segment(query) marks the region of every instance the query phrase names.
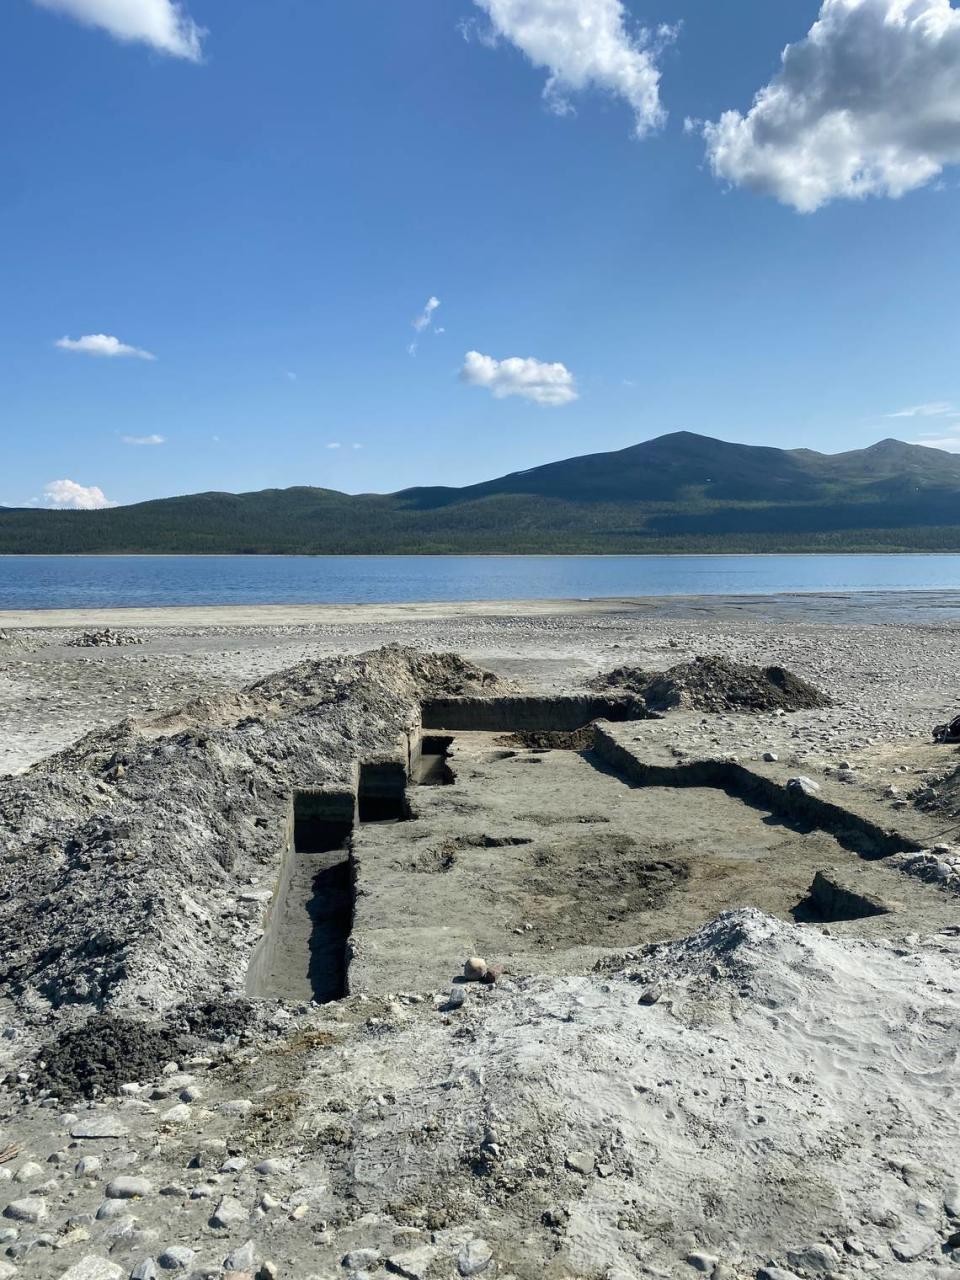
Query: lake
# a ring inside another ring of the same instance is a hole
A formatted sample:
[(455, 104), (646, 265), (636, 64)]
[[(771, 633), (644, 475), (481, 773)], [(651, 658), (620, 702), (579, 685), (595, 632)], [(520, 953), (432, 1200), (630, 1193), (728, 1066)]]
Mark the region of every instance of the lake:
[(251, 604), (386, 603), (693, 595), (764, 595), (780, 593), (835, 593), (939, 591), (960, 589), (960, 554), (918, 555), (523, 556), (365, 556), (361, 557), (233, 556), (34, 556), (0, 557), (0, 610)]

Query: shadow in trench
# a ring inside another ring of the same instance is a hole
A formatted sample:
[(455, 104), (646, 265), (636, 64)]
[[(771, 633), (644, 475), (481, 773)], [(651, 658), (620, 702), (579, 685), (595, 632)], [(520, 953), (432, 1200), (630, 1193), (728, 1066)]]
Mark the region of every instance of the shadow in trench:
[(309, 946), (308, 976), (313, 999), (319, 1003), (334, 1001), (346, 994), (346, 943), (351, 929), (353, 909), (353, 882), (351, 860), (348, 853), (318, 870), (312, 881), (312, 895), (306, 907), (311, 926)]

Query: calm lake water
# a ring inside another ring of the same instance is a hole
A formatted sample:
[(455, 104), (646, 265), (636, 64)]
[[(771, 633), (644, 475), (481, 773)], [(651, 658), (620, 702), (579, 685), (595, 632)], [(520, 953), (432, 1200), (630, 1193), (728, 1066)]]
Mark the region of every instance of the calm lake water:
[(641, 556), (379, 556), (353, 557), (235, 556), (0, 557), (0, 609), (34, 609), (189, 605), (442, 602), (447, 601), (698, 595), (765, 595), (777, 593), (834, 593), (934, 591), (960, 589), (960, 555)]

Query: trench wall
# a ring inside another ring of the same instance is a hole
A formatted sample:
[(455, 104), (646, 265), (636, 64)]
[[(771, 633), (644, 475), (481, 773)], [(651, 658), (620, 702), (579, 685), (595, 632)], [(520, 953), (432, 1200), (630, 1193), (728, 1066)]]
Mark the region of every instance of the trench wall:
[(718, 787), (791, 821), (805, 823), (831, 833), (840, 843), (867, 858), (881, 858), (895, 853), (921, 850), (921, 844), (896, 832), (881, 827), (868, 818), (823, 798), (795, 790), (731, 761), (706, 759), (673, 765), (660, 765), (644, 762), (598, 725), (593, 750), (600, 759), (629, 781), (639, 786), (684, 787)]
[(640, 700), (627, 696), (584, 696), (534, 697), (517, 696), (499, 697), (451, 697), (424, 700), (421, 705), (422, 725), (424, 730), (499, 732), (538, 731), (572, 732), (600, 718), (616, 722), (652, 718)]

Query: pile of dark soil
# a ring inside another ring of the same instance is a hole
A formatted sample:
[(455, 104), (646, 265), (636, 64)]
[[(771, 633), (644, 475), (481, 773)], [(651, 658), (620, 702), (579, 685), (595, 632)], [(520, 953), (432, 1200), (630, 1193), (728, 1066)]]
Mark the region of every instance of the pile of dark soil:
[(93, 1016), (81, 1026), (66, 1032), (40, 1049), (37, 1056), (38, 1071), (34, 1083), (37, 1087), (50, 1090), (63, 1100), (115, 1095), (123, 1083), (148, 1080), (159, 1075), (165, 1064), (197, 1051), (201, 1044), (238, 1035), (249, 1026), (253, 1016), (252, 1006), (242, 1000), (208, 1002), (182, 1008), (163, 1023), (149, 1023), (100, 1014)]
[(637, 669), (620, 668), (594, 680), (594, 688), (628, 688), (642, 697), (650, 711), (663, 711), (679, 708), (716, 712), (742, 712), (795, 711), (827, 707), (833, 704), (829, 697), (795, 674), (779, 666), (761, 667), (733, 662), (718, 655), (700, 657), (651, 676)]
[(65, 1102), (80, 1097), (87, 1098), (115, 1094), (122, 1084), (156, 1077), (167, 1062), (174, 1059), (180, 1041), (161, 1026), (103, 1015), (96, 1015), (77, 1028), (64, 1033), (55, 1041), (41, 1048), (38, 1055), (39, 1070), (34, 1082), (38, 1087), (49, 1089)]

